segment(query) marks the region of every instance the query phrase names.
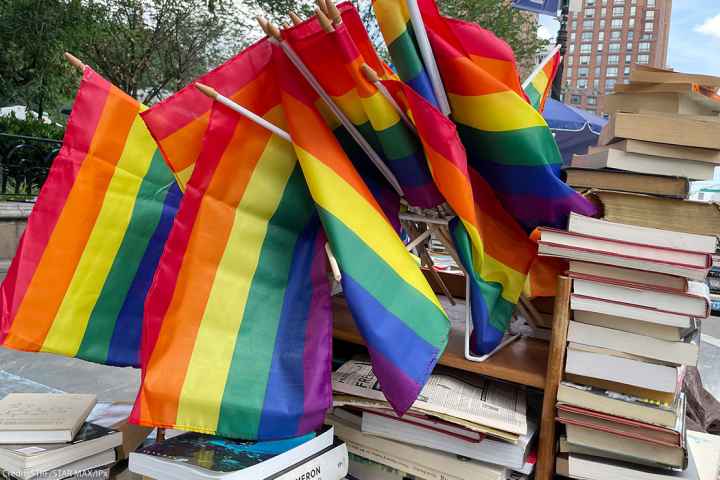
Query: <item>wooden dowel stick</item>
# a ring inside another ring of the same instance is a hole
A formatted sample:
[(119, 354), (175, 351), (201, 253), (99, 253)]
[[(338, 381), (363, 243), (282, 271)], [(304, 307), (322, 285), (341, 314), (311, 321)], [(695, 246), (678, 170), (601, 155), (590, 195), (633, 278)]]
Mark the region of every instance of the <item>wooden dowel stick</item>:
[(219, 93), (211, 87), (200, 83), (195, 83), (196, 88), (206, 95), (212, 98), (236, 112), (242, 115), (255, 123), (277, 135), (289, 142), (291, 142), (291, 138), (288, 133), (258, 115)]
[(376, 87), (381, 94), (393, 107), (406, 125), (413, 133), (417, 134), (415, 126), (407, 116), (405, 112), (394, 99), (392, 95), (382, 83), (376, 72), (367, 64), (362, 64), (361, 69), (366, 79)]
[(308, 82), (315, 91), (322, 99), (362, 149), (371, 161), (390, 184), (399, 196), (404, 196), (403, 191), (396, 177), (390, 170), (351, 121), (342, 111), (327, 93), (294, 50), (287, 42), (283, 40), (278, 29), (272, 24), (264, 19), (258, 18), (259, 23), (267, 35), (280, 46), (288, 58)]
[(449, 103), (433, 52), (428, 37), (417, 0), (407, 0), (408, 7), (411, 21), (423, 62), (426, 68), (436, 97), (441, 111), (447, 116), (452, 112)]
[(338, 262), (332, 251), (328, 242), (325, 242), (325, 249), (329, 262), (334, 279), (339, 283), (342, 278)]
[(332, 23), (330, 20), (321, 9), (317, 8), (315, 12), (322, 29), (326, 33), (334, 32), (334, 28)]
[(85, 68), (86, 66), (83, 62), (73, 55), (68, 52), (64, 52), (64, 56), (68, 62), (82, 72)]
[(328, 9), (327, 5), (324, 0), (316, 0), (316, 4), (317, 6), (326, 16), (330, 13)]
[(327, 10), (326, 14), (332, 21), (333, 25), (339, 25), (342, 23), (342, 19), (341, 14), (334, 1), (332, 0), (325, 0)]
[(294, 25), (298, 25), (298, 24), (302, 23), (302, 19), (294, 12), (290, 11), (289, 14), (291, 20)]

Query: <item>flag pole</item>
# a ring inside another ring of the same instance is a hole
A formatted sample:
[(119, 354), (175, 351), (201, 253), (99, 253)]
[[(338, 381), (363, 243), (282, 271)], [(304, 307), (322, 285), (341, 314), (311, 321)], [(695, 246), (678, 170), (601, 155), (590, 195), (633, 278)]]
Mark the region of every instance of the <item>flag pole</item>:
[[(403, 191), (396, 177), (390, 170), (351, 121), (334, 102), (300, 58), (294, 50), (286, 41), (282, 39), (280, 32), (275, 25), (272, 24), (262, 17), (258, 17), (258, 21), (263, 29), (270, 39), (278, 44), (289, 59), (315, 91), (322, 99), (366, 154), (375, 166), (390, 184), (399, 196), (404, 196)], [(329, 25), (332, 22), (323, 14)], [(321, 14), (322, 10), (318, 9)]]
[[(281, 138), (291, 143), (292, 141), (290, 134), (284, 130), (274, 125), (248, 109), (221, 94), (211, 87), (200, 83), (196, 82), (195, 87), (205, 95), (224, 105)], [(337, 260), (332, 251), (328, 243), (326, 241), (325, 249), (330, 265), (333, 276), (337, 282), (340, 282), (342, 277)]]
[(439, 103), (439, 107), (443, 114), (447, 116), (451, 113), (449, 102), (432, 49), (417, 0), (407, 0), (410, 18), (421, 55), (426, 68), (436, 97)]
[(64, 55), (65, 59), (73, 66), (82, 72), (84, 70), (86, 66), (83, 62), (73, 55), (68, 52), (65, 52)]
[(530, 74), (523, 83), (522, 85), (523, 91), (527, 87), (539, 72), (546, 66), (556, 53), (561, 49), (561, 45), (557, 44), (551, 51), (541, 62)]
[(363, 63), (360, 68), (367, 81), (373, 84), (381, 94), (393, 107), (406, 125), (413, 133), (417, 134), (415, 126), (409, 118), (406, 113), (399, 105), (391, 94), (381, 82), (377, 72), (368, 65)]

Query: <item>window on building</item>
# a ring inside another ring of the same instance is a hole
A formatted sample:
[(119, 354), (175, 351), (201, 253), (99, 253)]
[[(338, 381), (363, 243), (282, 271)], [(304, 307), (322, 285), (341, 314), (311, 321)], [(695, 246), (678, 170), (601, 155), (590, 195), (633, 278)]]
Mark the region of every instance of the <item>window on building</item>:
[(609, 46), (608, 51), (611, 52), (619, 52), (620, 50), (620, 44), (618, 43), (610, 43)]
[(647, 10), (646, 13), (645, 18), (646, 16), (646, 20), (650, 20), (654, 19), (655, 15), (655, 11), (653, 10)]
[(597, 97), (593, 96), (588, 96), (586, 101), (587, 103), (587, 105), (593, 105), (593, 106), (597, 104)]
[(628, 64), (632, 63), (632, 55), (628, 53), (628, 54), (625, 55), (624, 63)]
[(634, 39), (634, 30), (633, 32), (632, 30), (627, 32), (627, 40), (629, 41)]
[(604, 48), (604, 44), (600, 43), (598, 45), (597, 43), (596, 50), (598, 52), (602, 52)]
[(628, 22), (628, 25), (629, 29), (634, 29), (635, 25), (635, 18), (630, 18)]
[(586, 0), (586, 6), (594, 6), (595, 4), (595, 0)]
[(609, 79), (605, 81), (605, 91), (611, 91), (614, 89), (616, 81), (615, 79)]
[(602, 9), (601, 7), (601, 17), (605, 17), (607, 13), (607, 8), (603, 7)]
[(646, 0), (646, 6), (650, 8), (650, 7), (654, 7), (656, 2), (654, 1), (656, 0)]
[(630, 12), (630, 16), (633, 17), (636, 15), (636, 11), (637, 7), (635, 6), (631, 6)]
[(645, 23), (644, 30), (646, 32), (652, 32), (654, 28), (654, 23), (653, 21), (649, 21)]
[(606, 72), (606, 77), (617, 77), (618, 72), (618, 68), (616, 67), (607, 67)]
[(651, 44), (648, 42), (640, 42), (638, 45), (639, 51), (646, 52), (644, 51), (649, 51), (650, 49)]
[(632, 51), (633, 49), (633, 43), (634, 42), (630, 41), (626, 43), (626, 47), (627, 51)]
[(612, 12), (614, 17), (620, 17), (624, 16), (624, 7), (614, 7)]
[(601, 54), (597, 54), (595, 60), (595, 65), (600, 65), (602, 63), (603, 55)]
[(574, 56), (568, 56), (567, 61), (567, 66), (573, 66), (574, 62)]
[(572, 23), (572, 28), (573, 30), (577, 30), (578, 23), (577, 20), (573, 20)]
[(592, 30), (594, 26), (594, 21), (592, 20), (584, 20), (583, 23), (583, 29), (586, 30)]
[(613, 40), (620, 40), (622, 32), (619, 30), (615, 30), (611, 32), (610, 39)]
[(588, 55), (582, 55), (579, 57), (579, 61), (580, 65), (588, 65), (590, 62), (590, 56)]
[(604, 42), (605, 38), (605, 32), (601, 30), (601, 31), (598, 32), (598, 41), (600, 42)]
[(601, 19), (600, 22), (600, 29), (601, 31), (605, 29), (606, 23), (605, 19)]
[(640, 54), (642, 55), (638, 55), (637, 59), (637, 63), (640, 64), (648, 64), (649, 62), (649, 55), (645, 54)]
[(581, 102), (581, 96), (579, 95), (571, 95), (571, 103), (574, 104), (580, 104)]
[(591, 31), (583, 31), (581, 35), (581, 40), (584, 41), (592, 41), (593, 36), (593, 32)]
[(593, 18), (595, 13), (595, 9), (593, 8), (586, 8), (585, 11), (585, 17), (588, 18)]
[(567, 74), (567, 78), (568, 80), (572, 78), (573, 70), (573, 68), (571, 67), (567, 67), (566, 70)]
[(570, 34), (570, 42), (573, 43), (575, 42), (576, 38), (576, 33), (574, 32)]
[(611, 65), (617, 65), (619, 62), (619, 55), (609, 55), (608, 57), (608, 61), (607, 63)]
[(589, 68), (587, 67), (581, 67), (579, 68), (578, 69), (578, 77), (581, 78), (587, 78), (587, 77), (589, 73)]
[(588, 85), (588, 80), (583, 78), (584, 79), (580, 79), (580, 77), (577, 81), (577, 85), (576, 83), (578, 89), (586, 89)]
[(599, 78), (598, 80), (597, 78), (593, 80), (593, 89), (597, 91), (599, 88)]
[(613, 19), (611, 23), (611, 27), (614, 29), (621, 29), (623, 25), (623, 19)]
[(649, 41), (653, 39), (653, 34), (651, 33), (643, 33), (642, 37), (640, 38), (644, 41)]
[(595, 78), (600, 77), (601, 73), (601, 68), (600, 66), (596, 66), (594, 70), (594, 76), (597, 77)]
[(602, 0), (602, 6), (606, 6), (607, 4), (607, 0)]
[(581, 44), (580, 48), (580, 52), (583, 53), (587, 53), (591, 52), (591, 49), (592, 45), (590, 44)]
[(623, 73), (625, 77), (629, 76), (630, 74), (631, 68), (630, 66), (626, 66), (624, 67), (624, 71)]
[(570, 44), (569, 48), (568, 49), (568, 54), (572, 55), (574, 53), (575, 49), (575, 44)]

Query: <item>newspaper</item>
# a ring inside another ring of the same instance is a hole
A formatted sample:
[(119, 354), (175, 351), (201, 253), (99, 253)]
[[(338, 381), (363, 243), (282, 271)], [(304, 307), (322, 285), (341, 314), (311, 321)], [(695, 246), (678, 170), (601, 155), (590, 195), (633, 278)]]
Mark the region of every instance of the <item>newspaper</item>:
[[(508, 384), (484, 379), (472, 383), (467, 379), (461, 379), (451, 374), (432, 374), (412, 408), (428, 413), (449, 416), (519, 435), (527, 435), (526, 398), (526, 391), (522, 388)], [(385, 397), (368, 361), (351, 360), (339, 368), (333, 375), (333, 391), (340, 393), (376, 400), (385, 401)]]

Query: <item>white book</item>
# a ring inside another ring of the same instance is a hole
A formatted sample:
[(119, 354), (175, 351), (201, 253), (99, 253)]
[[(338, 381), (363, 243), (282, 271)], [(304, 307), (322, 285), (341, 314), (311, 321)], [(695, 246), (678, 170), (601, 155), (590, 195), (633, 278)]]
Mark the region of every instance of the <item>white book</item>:
[(600, 313), (581, 310), (574, 310), (572, 314), (574, 321), (585, 324), (641, 335), (671, 342), (676, 342), (681, 341), (688, 331), (687, 329), (643, 321)]
[(531, 442), (537, 430), (536, 425), (528, 423), (528, 433), (520, 437), (518, 443), (514, 444), (486, 437), (479, 441), (468, 441), (455, 436), (408, 423), (398, 419), (394, 419), (368, 412), (363, 412), (362, 419), (362, 431), (369, 434), (445, 452), (454, 453), (476, 460), (503, 466), (515, 470), (521, 470), (525, 465)]
[(568, 341), (580, 344), (610, 349), (677, 365), (697, 365), (699, 350), (697, 341), (693, 342), (685, 342), (681, 341), (673, 342), (607, 328), (571, 321), (568, 330)]
[(567, 358), (565, 370), (566, 373), (638, 387), (644, 389), (674, 394), (676, 390), (678, 373), (676, 368), (612, 355), (580, 350), (570, 343), (567, 352)]
[(23, 394), (13, 393), (5, 396), (0, 402), (0, 444), (63, 443), (72, 441), (96, 403), (96, 395), (74, 394)]
[(698, 161), (640, 154), (610, 148), (605, 150), (583, 155), (574, 155), (571, 161), (571, 166), (577, 168), (601, 169), (607, 168), (637, 173), (669, 176), (682, 177), (694, 180), (708, 180), (713, 178), (715, 164)]
[(710, 254), (716, 251), (717, 239), (713, 236), (685, 233), (606, 221), (589, 217), (572, 212), (569, 219), (568, 231), (623, 242), (629, 242), (664, 248)]
[(612, 283), (581, 278), (573, 278), (573, 294), (617, 303), (642, 307), (658, 311), (699, 318), (706, 318), (710, 314), (709, 291), (704, 283), (689, 281), (687, 293), (659, 289), (639, 288), (630, 284)]
[(687, 291), (688, 282), (686, 278), (678, 276), (642, 270), (633, 269), (597, 263), (585, 262), (574, 260), (569, 260), (569, 270), (570, 273), (606, 278), (619, 281), (639, 284), (682, 291)]
[(577, 478), (587, 480), (673, 480), (677, 479), (698, 480), (698, 475), (695, 463), (691, 454), (690, 456), (687, 469), (683, 471), (645, 467), (596, 457), (568, 454), (567, 475), (572, 478)]
[(581, 296), (572, 294), (571, 297), (571, 309), (592, 312), (620, 317), (667, 326), (685, 329), (691, 328), (693, 321), (691, 316), (665, 312), (661, 312), (656, 310), (623, 303), (611, 302), (601, 299)]
[(301, 461), (294, 465), (276, 474), (269, 477), (264, 480), (297, 480), (301, 479), (310, 480), (340, 480), (348, 473), (349, 463), (347, 447), (344, 442), (336, 440), (333, 445), (310, 457)]

